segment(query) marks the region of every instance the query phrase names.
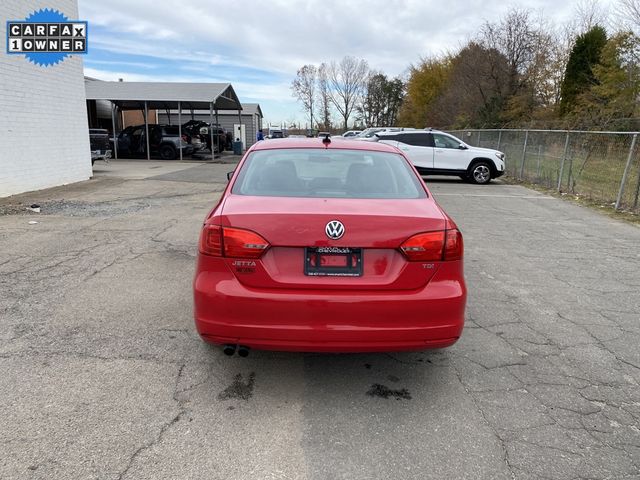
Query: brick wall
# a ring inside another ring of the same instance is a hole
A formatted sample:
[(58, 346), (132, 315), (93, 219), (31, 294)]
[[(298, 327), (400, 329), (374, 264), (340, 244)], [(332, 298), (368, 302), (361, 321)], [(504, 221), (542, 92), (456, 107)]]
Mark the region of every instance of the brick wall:
[[(21, 55), (6, 55), (6, 20), (23, 19), (35, 10), (42, 8), (55, 8), (71, 19), (78, 19), (77, 0), (0, 0), (0, 40), (3, 44), (0, 53), (0, 197), (85, 180), (92, 176), (82, 61), (82, 55), (68, 57), (59, 64), (46, 67), (35, 65)], [(91, 37), (89, 32), (89, 49), (91, 44)]]

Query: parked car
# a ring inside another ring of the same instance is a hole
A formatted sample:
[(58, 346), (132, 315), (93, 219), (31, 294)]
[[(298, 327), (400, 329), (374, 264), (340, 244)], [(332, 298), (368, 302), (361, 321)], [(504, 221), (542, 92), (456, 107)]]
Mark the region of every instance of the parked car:
[(108, 160), (111, 156), (111, 151), (109, 131), (105, 129), (89, 129), (91, 157), (92, 165), (94, 164), (96, 160)]
[(283, 130), (270, 128), (268, 134), (266, 138), (271, 139), (285, 138), (285, 136)]
[(223, 346), (225, 354), (247, 356), (250, 348), (293, 351), (346, 352), (417, 350), (445, 347), (457, 342), (463, 328), (466, 294), (463, 272), (463, 238), (455, 223), (436, 202), (415, 169), (401, 151), (383, 143), (314, 138), (277, 140), (257, 143), (250, 148), (233, 173), (217, 205), (208, 213), (201, 231), (194, 284), (195, 324), (203, 340)]
[(187, 140), (194, 148), (194, 153), (195, 153), (206, 148), (207, 144), (204, 139), (204, 136), (199, 127), (192, 128), (191, 122), (194, 121), (190, 121), (185, 123), (181, 126), (181, 130), (182, 134), (187, 136)]
[(416, 130), (412, 131), (390, 132), (378, 132), (376, 135), (379, 141), (395, 146), (404, 152), (419, 172), (424, 175), (454, 175), (477, 184), (487, 184), (494, 178), (502, 176), (505, 171), (505, 156), (502, 152), (495, 150), (470, 146), (454, 136), (441, 131), (433, 130)]
[(416, 129), (412, 128), (391, 127), (371, 127), (364, 130), (360, 133), (354, 136), (353, 139), (362, 140), (377, 141), (376, 134), (383, 132), (392, 132), (409, 130), (411, 131)]
[(351, 130), (344, 132), (342, 135), (342, 137), (353, 137), (361, 133), (363, 131), (359, 130)]
[(186, 131), (189, 135), (198, 137), (202, 143), (202, 148), (206, 148), (211, 151), (211, 136), (209, 131), (210, 127), (214, 129), (213, 141), (214, 143), (215, 153), (219, 153), (227, 148), (227, 133), (225, 129), (216, 124), (211, 124), (201, 121), (195, 120), (191, 120), (182, 125), (183, 131)]
[[(183, 156), (191, 155), (194, 151), (194, 147), (189, 143), (190, 137), (185, 132), (180, 139), (178, 126), (155, 124), (149, 124), (149, 141), (151, 154), (160, 156), (160, 158), (168, 160), (178, 158), (180, 149), (182, 149)], [(122, 152), (122, 155), (132, 155), (136, 156), (146, 154), (146, 148), (145, 125), (137, 125), (128, 127), (121, 131), (118, 137), (118, 153)]]

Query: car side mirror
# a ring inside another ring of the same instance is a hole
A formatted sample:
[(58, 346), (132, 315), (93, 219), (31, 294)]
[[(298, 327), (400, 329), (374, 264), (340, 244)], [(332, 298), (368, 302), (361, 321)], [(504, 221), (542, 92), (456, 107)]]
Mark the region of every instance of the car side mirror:
[(235, 171), (230, 171), (232, 172), (227, 172), (226, 177), (227, 175), (227, 180), (230, 181), (233, 176), (234, 172)]
[(465, 150), (469, 148), (464, 144), (460, 144), (458, 148), (462, 150)]

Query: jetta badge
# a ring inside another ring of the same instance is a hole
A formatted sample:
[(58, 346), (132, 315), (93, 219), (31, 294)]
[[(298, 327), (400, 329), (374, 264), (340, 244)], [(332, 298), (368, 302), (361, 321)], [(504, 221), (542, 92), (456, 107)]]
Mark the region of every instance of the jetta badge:
[(325, 232), (328, 238), (335, 240), (339, 239), (344, 235), (345, 231), (344, 225), (339, 221), (333, 220), (328, 222), (325, 228)]

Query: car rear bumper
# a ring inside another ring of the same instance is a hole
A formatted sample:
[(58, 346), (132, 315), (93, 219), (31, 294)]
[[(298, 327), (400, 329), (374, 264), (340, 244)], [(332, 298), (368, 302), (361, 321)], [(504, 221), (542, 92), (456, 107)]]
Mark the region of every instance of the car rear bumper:
[(274, 289), (259, 290), (243, 286), (228, 269), (222, 260), (213, 262), (208, 257), (206, 265), (216, 265), (215, 271), (198, 269), (194, 282), (195, 321), (198, 332), (205, 341), (217, 344), (238, 344), (257, 349), (291, 351), (324, 352), (370, 352), (416, 350), (447, 347), (456, 342), (463, 328), (466, 292), (462, 271), (462, 262), (443, 262), (425, 288), (406, 291), (334, 291)]

